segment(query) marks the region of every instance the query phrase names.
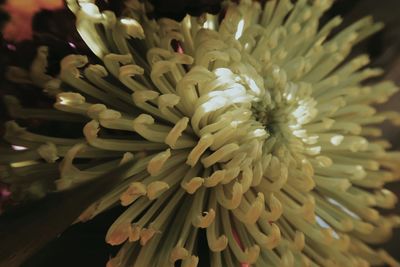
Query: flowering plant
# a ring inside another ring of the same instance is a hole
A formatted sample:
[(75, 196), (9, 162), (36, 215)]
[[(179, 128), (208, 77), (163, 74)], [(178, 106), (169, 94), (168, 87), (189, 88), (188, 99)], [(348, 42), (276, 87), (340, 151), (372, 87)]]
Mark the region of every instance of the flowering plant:
[(400, 153), (387, 151), (387, 142), (375, 139), (382, 134), (376, 124), (388, 119), (398, 125), (400, 118), (397, 112), (377, 112), (372, 105), (384, 102), (399, 89), (389, 81), (366, 86), (363, 81), (381, 74), (381, 70), (365, 68), (369, 61), (368, 56), (362, 55), (345, 62), (353, 46), (380, 29), (382, 25), (368, 17), (357, 22), (334, 36), (329, 33), (342, 22), (338, 16), (320, 27), (319, 19), (333, 2), (328, 0), (268, 1), (263, 7), (256, 2), (227, 3), (225, 16), (205, 14), (199, 17), (186, 16), (181, 22), (166, 19), (152, 20), (146, 16), (146, 4), (136, 1), (126, 1), (127, 9), (119, 19), (110, 11), (100, 12), (92, 0), (67, 0), (68, 6), (76, 16), (76, 26), (86, 44), (100, 60), (99, 64), (91, 64), (85, 55), (69, 55), (62, 60), (59, 78), (46, 74), (48, 48), (40, 47), (29, 71), (13, 67), (9, 74), (9, 79), (35, 84), (57, 99), (52, 110), (28, 109), (21, 106), (15, 97), (4, 98), (12, 116), (25, 118), (32, 117), (82, 125), (82, 136), (75, 138), (53, 137), (30, 132), (15, 121), (6, 123), (5, 139), (11, 144), (29, 148), (2, 155), (2, 161), (7, 167), (3, 180), (11, 184), (13, 195), (23, 198), (41, 197), (53, 191), (62, 192), (87, 185), (122, 165), (126, 169), (115, 178), (119, 183), (87, 208), (76, 220), (85, 221), (116, 205), (127, 206), (125, 210), (110, 227), (106, 237), (107, 243), (123, 246), (107, 266), (172, 266), (181, 260), (183, 266), (198, 266), (200, 246), (196, 242), (200, 231), (205, 233), (210, 256), (206, 266), (238, 266), (243, 263), (258, 266), (366, 266), (387, 263), (398, 267), (397, 262), (383, 250), (374, 250), (366, 244), (384, 242), (391, 234), (392, 228), (400, 224), (400, 217), (380, 215), (376, 208), (392, 208), (396, 201), (395, 195), (382, 187), (386, 183), (399, 178)]

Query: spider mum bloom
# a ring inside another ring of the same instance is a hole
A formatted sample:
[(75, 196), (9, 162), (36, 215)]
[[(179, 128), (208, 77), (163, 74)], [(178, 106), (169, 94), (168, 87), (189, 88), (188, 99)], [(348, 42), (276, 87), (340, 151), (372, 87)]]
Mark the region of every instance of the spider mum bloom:
[[(62, 60), (60, 77), (55, 78), (45, 75), (47, 48), (41, 47), (30, 71), (12, 68), (8, 76), (16, 81), (30, 82), (43, 87), (47, 93), (56, 97), (55, 110), (25, 109), (12, 97), (5, 98), (11, 114), (16, 117), (32, 117), (82, 123), (81, 138), (59, 138), (32, 133), (13, 122), (8, 122), (5, 138), (9, 143), (29, 149), (2, 155), (2, 161), (9, 164), (6, 179), (21, 196), (44, 195), (51, 190), (61, 191), (77, 187), (126, 162), (131, 165), (122, 182), (80, 216), (78, 220), (85, 221), (118, 204), (127, 208), (110, 227), (105, 239), (110, 245), (123, 245), (117, 255), (108, 262), (108, 267), (125, 266), (145, 267), (172, 266), (179, 262), (185, 267), (198, 265), (200, 250), (210, 251), (207, 266), (239, 266), (244, 263), (253, 266), (362, 266), (388, 264), (395, 267), (400, 265), (384, 251), (372, 249), (368, 245), (385, 241), (391, 234), (392, 228), (400, 224), (399, 216), (382, 216), (376, 208), (392, 208), (396, 201), (395, 195), (383, 188), (384, 184), (399, 177), (400, 153), (386, 151), (390, 144), (378, 138), (381, 134), (377, 125), (386, 119), (399, 124), (400, 116), (395, 112), (377, 112), (372, 105), (384, 102), (399, 89), (392, 83), (387, 81), (365, 86), (363, 81), (381, 74), (382, 70), (365, 68), (369, 61), (365, 54), (345, 61), (353, 46), (382, 27), (369, 17), (358, 21), (334, 36), (329, 33), (342, 22), (338, 16), (319, 27), (319, 19), (332, 2), (328, 0), (268, 1), (263, 8), (256, 2), (228, 3), (223, 19), (208, 14), (201, 17), (185, 17), (181, 23), (167, 19), (151, 20), (146, 16), (145, 5), (135, 1), (128, 1), (124, 17), (118, 18), (110, 11), (101, 12), (90, 0), (68, 0), (69, 8), (76, 14), (78, 31), (101, 63), (91, 65), (85, 55), (70, 55)], [(197, 242), (200, 231), (205, 233), (207, 245)], [(58, 177), (53, 177), (53, 169), (59, 169)]]

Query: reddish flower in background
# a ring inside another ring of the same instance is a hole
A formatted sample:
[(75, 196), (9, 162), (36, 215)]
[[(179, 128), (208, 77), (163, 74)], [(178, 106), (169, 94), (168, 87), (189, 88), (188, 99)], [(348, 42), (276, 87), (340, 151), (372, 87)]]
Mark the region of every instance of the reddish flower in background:
[(9, 196), (10, 198), (11, 193), (8, 188), (5, 184), (0, 183), (0, 214), (3, 212), (3, 208), (7, 203), (9, 200)]
[(62, 8), (64, 4), (63, 0), (8, 0), (4, 6), (4, 10), (9, 13), (11, 19), (5, 26), (3, 34), (5, 39), (11, 41), (20, 41), (32, 38), (32, 19), (35, 13), (39, 12), (42, 9), (49, 9), (53, 10)]

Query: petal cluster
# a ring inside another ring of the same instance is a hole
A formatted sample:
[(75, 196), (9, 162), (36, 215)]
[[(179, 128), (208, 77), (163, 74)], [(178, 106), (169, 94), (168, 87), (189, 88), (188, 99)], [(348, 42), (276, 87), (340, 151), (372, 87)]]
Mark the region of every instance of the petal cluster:
[[(238, 266), (245, 263), (254, 266), (366, 266), (386, 263), (399, 266), (385, 251), (372, 249), (368, 245), (385, 241), (391, 234), (392, 228), (400, 224), (400, 217), (379, 215), (378, 208), (392, 208), (397, 200), (394, 194), (383, 188), (385, 183), (396, 180), (400, 173), (400, 153), (387, 151), (390, 145), (379, 138), (381, 131), (377, 125), (387, 119), (399, 125), (400, 115), (395, 112), (378, 112), (373, 105), (384, 102), (399, 89), (388, 80), (374, 84), (364, 82), (381, 74), (381, 70), (365, 68), (369, 61), (368, 56), (362, 54), (346, 62), (352, 47), (382, 27), (366, 17), (333, 36), (330, 32), (342, 22), (338, 16), (323, 25), (319, 25), (320, 16), (333, 4), (330, 0), (269, 1), (262, 7), (259, 3), (243, 0), (239, 4), (228, 3), (223, 17), (206, 14), (200, 17), (185, 17), (180, 23), (169, 19), (151, 20), (146, 15), (145, 4), (129, 0), (123, 17), (118, 18), (110, 11), (101, 12), (91, 0), (67, 0), (69, 8), (75, 13), (77, 28), (83, 39), (100, 61), (93, 65), (85, 55), (69, 55), (62, 60), (60, 77), (45, 76), (47, 49), (40, 48), (31, 70), (23, 72), (25, 76), (55, 98), (54, 110), (26, 109), (11, 95), (6, 98), (10, 113), (17, 118), (41, 118), (79, 126), (78, 138), (51, 137), (30, 132), (13, 121), (7, 123), (6, 140), (12, 144), (27, 147), (26, 151), (11, 152), (1, 158), (9, 166), (4, 179), (13, 184), (14, 190), (22, 195), (43, 195), (51, 190), (62, 191), (79, 186), (128, 161), (131, 166), (121, 184), (87, 209), (78, 220), (85, 221), (116, 205), (126, 206), (125, 210), (109, 228), (105, 241), (112, 245), (122, 245), (118, 254), (108, 262), (108, 267), (125, 266), (145, 267), (172, 266), (180, 261), (184, 267), (197, 266), (200, 260), (207, 266)], [(8, 75), (16, 81), (23, 71), (14, 68)], [(209, 251), (209, 258), (199, 259), (200, 251)], [(206, 244), (199, 242), (200, 236), (206, 236)]]

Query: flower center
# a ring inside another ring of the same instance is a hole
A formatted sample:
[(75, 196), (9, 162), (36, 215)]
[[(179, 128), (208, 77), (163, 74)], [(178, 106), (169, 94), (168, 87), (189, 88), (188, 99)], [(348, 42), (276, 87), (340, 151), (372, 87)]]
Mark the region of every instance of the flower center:
[(271, 135), (276, 135), (279, 131), (279, 123), (275, 115), (277, 111), (276, 108), (271, 108), (271, 105), (267, 105), (266, 101), (261, 101), (259, 102), (254, 102), (252, 105), (251, 109), (253, 116), (254, 119), (262, 124), (267, 132)]

